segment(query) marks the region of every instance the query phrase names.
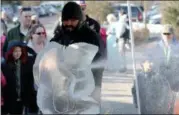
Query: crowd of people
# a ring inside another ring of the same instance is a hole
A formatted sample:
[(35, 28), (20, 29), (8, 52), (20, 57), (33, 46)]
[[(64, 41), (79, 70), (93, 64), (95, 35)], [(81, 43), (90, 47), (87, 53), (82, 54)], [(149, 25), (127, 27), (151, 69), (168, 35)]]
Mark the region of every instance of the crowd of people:
[(47, 39), (46, 30), (43, 25), (38, 23), (35, 19), (35, 24), (33, 19), (31, 18), (32, 14), (31, 8), (27, 7), (23, 7), (20, 11), (20, 15), (19, 24), (13, 28), (12, 28), (7, 32), (8, 27), (5, 22), (6, 18), (6, 14), (1, 18), (1, 22), (3, 25), (1, 36), (1, 70), (3, 86), (2, 89), (2, 97), (1, 112), (4, 114), (10, 113), (11, 114), (22, 114), (23, 112), (36, 113), (38, 112), (38, 108), (36, 102), (36, 90), (34, 89), (33, 68), (33, 64), (35, 60), (35, 58), (39, 51), (40, 51), (44, 48), (47, 43)]
[[(62, 24), (58, 24), (56, 29), (54, 31), (54, 37), (49, 41), (47, 37), (46, 29), (43, 24), (39, 21), (38, 17), (32, 14), (32, 9), (29, 7), (22, 7), (20, 11), (19, 16), (18, 24), (13, 28), (8, 31), (7, 23), (6, 25), (5, 21), (6, 19), (5, 12), (2, 16), (1, 21), (2, 26), (1, 41), (1, 79), (2, 85), (1, 83), (2, 88), (1, 99), (1, 110), (2, 114), (12, 114), (33, 113), (37, 113), (40, 111), (37, 104), (37, 96), (38, 88), (34, 81), (33, 70), (33, 66), (35, 62), (36, 57), (40, 51), (41, 51), (51, 42), (56, 42), (63, 45), (67, 47), (68, 45), (80, 42), (84, 42), (90, 44), (92, 44), (100, 48), (98, 52), (92, 62), (97, 62), (98, 60), (102, 60), (104, 57), (105, 48), (104, 43), (101, 38), (99, 34), (100, 30), (100, 24), (96, 21), (85, 14), (86, 5), (84, 1), (79, 2), (70, 2), (65, 5), (62, 12), (62, 19), (61, 17)], [(101, 82), (103, 74), (104, 68), (100, 68), (94, 69), (91, 71), (93, 72), (95, 84), (101, 87)]]
[[(85, 13), (86, 5), (84, 1), (79, 1), (77, 2), (68, 2), (64, 7), (62, 11), (61, 23), (57, 25), (54, 31), (54, 36), (48, 41), (46, 29), (43, 24), (39, 21), (38, 16), (32, 15), (32, 9), (29, 7), (22, 7), (19, 14), (19, 23), (13, 28), (8, 31), (8, 27), (5, 22), (6, 19), (5, 12), (2, 13), (1, 22), (2, 29), (1, 36), (1, 103), (1, 114), (9, 114), (38, 113), (40, 112), (44, 113), (39, 108), (37, 103), (37, 99), (38, 87), (36, 84), (34, 79), (33, 66), (39, 53), (47, 46), (53, 42), (57, 43), (66, 47), (72, 44), (79, 43), (85, 43), (93, 45), (98, 47), (98, 51), (93, 60), (92, 63), (97, 63), (101, 61), (107, 60), (107, 69), (116, 70), (124, 73), (127, 69), (127, 67), (125, 55), (126, 49), (130, 49), (130, 37), (129, 24), (127, 14), (121, 9), (118, 21), (114, 14), (110, 14), (106, 17), (109, 24), (107, 31), (103, 33), (103, 30), (101, 30), (100, 24)], [(156, 55), (157, 54), (163, 55), (167, 59), (163, 61), (166, 61), (166, 65), (169, 63), (171, 51), (173, 47), (179, 45), (174, 35), (174, 32), (172, 27), (168, 25), (163, 29), (162, 38), (159, 44), (155, 50), (148, 50), (148, 51), (157, 51)], [(96, 68), (92, 68), (91, 70), (93, 74), (96, 90), (98, 90), (96, 94), (98, 98), (97, 101), (100, 101), (102, 78), (105, 67), (101, 66)], [(143, 69), (148, 73), (150, 73), (152, 69), (152, 65), (148, 61), (153, 61), (155, 57), (152, 52), (147, 56), (149, 56), (142, 65)], [(173, 90), (178, 86), (178, 82), (171, 82)], [(156, 111), (156, 113), (163, 113), (163, 111)], [(133, 95), (136, 95), (134, 89), (133, 87)], [(96, 112), (95, 114), (100, 114), (100, 112)], [(168, 48), (171, 44), (172, 47)], [(164, 51), (164, 53), (160, 52)], [(90, 104), (90, 102), (86, 104)]]

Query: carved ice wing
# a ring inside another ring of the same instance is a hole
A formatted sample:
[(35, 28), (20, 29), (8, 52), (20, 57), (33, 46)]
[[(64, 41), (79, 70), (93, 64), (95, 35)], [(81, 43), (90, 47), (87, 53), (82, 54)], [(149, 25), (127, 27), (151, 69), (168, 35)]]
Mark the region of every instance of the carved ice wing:
[(38, 80), (39, 85), (37, 93), (37, 102), (38, 106), (43, 113), (45, 114), (54, 113), (55, 111), (53, 105), (53, 92), (52, 88), (53, 82), (53, 76), (57, 73), (55, 73), (58, 68), (56, 63), (58, 60), (56, 54), (57, 54), (56, 52), (58, 51), (57, 48), (52, 48), (52, 49), (47, 51), (42, 57), (39, 64), (39, 82)]
[(92, 61), (98, 50), (98, 47), (97, 46), (85, 43), (77, 43), (70, 45), (66, 48), (64, 56), (65, 60), (65, 64), (66, 63), (73, 66), (79, 66), (80, 64), (80, 67), (84, 67), (91, 64)]
[(62, 48), (63, 46), (55, 42), (49, 42), (47, 46), (40, 52), (39, 53), (36, 57), (35, 64), (34, 62), (33, 69), (33, 74), (35, 81), (35, 83), (38, 87), (39, 85), (40, 75), (39, 71), (40, 73), (39, 69), (40, 65), (39, 67), (41, 60), (46, 53), (47, 52), (53, 48), (58, 48), (59, 52), (62, 52)]

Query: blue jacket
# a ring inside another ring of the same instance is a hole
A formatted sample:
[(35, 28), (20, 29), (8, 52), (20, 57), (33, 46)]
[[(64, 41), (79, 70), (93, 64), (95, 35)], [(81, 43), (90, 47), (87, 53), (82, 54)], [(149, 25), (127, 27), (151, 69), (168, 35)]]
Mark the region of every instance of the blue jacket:
[[(165, 48), (163, 40), (160, 41), (152, 48), (147, 49), (144, 54), (145, 57), (146, 55), (147, 60), (148, 60), (154, 63), (155, 64), (160, 63), (166, 61), (167, 57), (167, 55), (165, 53)], [(179, 47), (179, 42), (174, 38), (173, 37), (172, 43), (170, 45), (170, 56), (168, 57), (172, 57), (177, 55), (178, 53), (179, 55), (179, 49), (178, 51)]]

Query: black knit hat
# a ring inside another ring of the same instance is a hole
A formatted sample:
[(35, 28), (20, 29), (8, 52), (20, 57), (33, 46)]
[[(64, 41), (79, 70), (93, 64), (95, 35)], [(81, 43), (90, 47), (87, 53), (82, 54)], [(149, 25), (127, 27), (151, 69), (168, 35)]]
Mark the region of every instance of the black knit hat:
[(83, 13), (80, 6), (76, 3), (74, 2), (68, 2), (64, 7), (62, 11), (62, 21), (70, 19), (77, 19), (81, 21), (83, 17)]

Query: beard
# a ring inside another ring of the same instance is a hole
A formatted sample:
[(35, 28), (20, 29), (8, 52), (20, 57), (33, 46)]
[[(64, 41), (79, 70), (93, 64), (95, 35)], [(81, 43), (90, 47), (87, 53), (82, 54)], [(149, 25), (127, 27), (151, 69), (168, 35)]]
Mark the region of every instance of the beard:
[(70, 34), (68, 35), (75, 33), (73, 32), (77, 31), (80, 26), (80, 23), (78, 23), (76, 27), (75, 27), (71, 25), (65, 26), (62, 24), (62, 28), (65, 34)]
[(62, 24), (62, 28), (65, 34), (72, 34), (76, 29), (76, 27), (70, 26), (63, 26)]

